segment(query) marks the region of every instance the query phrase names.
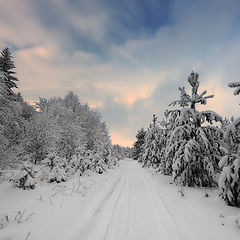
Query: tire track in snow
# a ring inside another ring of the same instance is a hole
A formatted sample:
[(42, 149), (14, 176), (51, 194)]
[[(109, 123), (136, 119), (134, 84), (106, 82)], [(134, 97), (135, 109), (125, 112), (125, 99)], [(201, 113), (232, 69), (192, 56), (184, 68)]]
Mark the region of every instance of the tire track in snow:
[(176, 220), (174, 215), (155, 185), (147, 170), (143, 169), (135, 161), (127, 162), (128, 161), (122, 163), (122, 165), (119, 170), (120, 177), (115, 180), (114, 184), (111, 184), (103, 196), (101, 196), (99, 200), (88, 217), (83, 226), (74, 239), (79, 240), (151, 240), (156, 240), (160, 239), (167, 240), (188, 240), (189, 238), (182, 233), (180, 226)]
[[(112, 235), (115, 227), (116, 227), (117, 218), (118, 218), (121, 205), (121, 203), (123, 196), (123, 191), (125, 190), (129, 183), (129, 179), (125, 179), (125, 184), (122, 185), (122, 188), (120, 192), (119, 193), (117, 201), (115, 203), (114, 208), (113, 208), (111, 217), (109, 221), (109, 222), (104, 239), (105, 240), (111, 240)], [(127, 178), (127, 174), (125, 172), (124, 174), (125, 178)]]
[(156, 206), (155, 211), (156, 209), (155, 214), (158, 210), (159, 214), (158, 215), (161, 219), (161, 223), (163, 223), (165, 227), (165, 230), (168, 232), (170, 239), (174, 239), (189, 240), (189, 237), (184, 234), (181, 229), (180, 225), (178, 224), (174, 215), (168, 206), (166, 202), (158, 190), (157, 190), (155, 185), (152, 179), (149, 175), (149, 173), (145, 171), (145, 175), (149, 182), (151, 182), (152, 190), (152, 195), (155, 195), (156, 199), (158, 199), (158, 201), (153, 201), (153, 206)]
[[(110, 203), (118, 200), (121, 193), (123, 189), (125, 181), (125, 177), (121, 174), (117, 179), (111, 186), (111, 187), (107, 192), (94, 207), (91, 211), (91, 212), (87, 217), (84, 224), (80, 229), (76, 235), (73, 239), (87, 239), (91, 240), (96, 239), (89, 235), (93, 234), (91, 230), (92, 226), (98, 226), (99, 221), (101, 225), (101, 219), (98, 219), (101, 217), (101, 213), (105, 212), (106, 206), (110, 206)], [(119, 192), (116, 200), (114, 199), (116, 195), (115, 192)]]

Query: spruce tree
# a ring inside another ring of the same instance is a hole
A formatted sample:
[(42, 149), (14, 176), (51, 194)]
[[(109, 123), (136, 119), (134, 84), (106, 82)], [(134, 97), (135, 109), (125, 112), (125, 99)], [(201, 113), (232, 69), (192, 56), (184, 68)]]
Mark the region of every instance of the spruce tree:
[[(188, 81), (192, 89), (192, 94), (190, 95), (186, 92), (185, 88), (179, 88), (181, 95), (180, 100), (174, 101), (171, 105), (178, 105), (182, 108), (171, 110), (169, 113), (173, 119), (174, 125), (166, 149), (166, 158), (173, 158), (172, 160), (173, 180), (181, 184), (191, 186), (210, 186), (214, 185), (214, 174), (220, 159), (220, 152), (218, 148), (219, 146), (215, 144), (215, 140), (211, 137), (213, 133), (220, 138), (221, 133), (220, 129), (212, 125), (214, 121), (223, 123), (222, 117), (212, 111), (205, 111), (199, 112), (196, 108), (196, 104), (207, 104), (207, 99), (215, 97), (213, 95), (205, 96), (207, 92), (206, 90), (201, 93), (198, 93), (199, 84), (199, 74), (192, 72), (188, 78)], [(203, 125), (205, 123), (209, 123), (211, 125)], [(213, 152), (216, 153), (214, 156)]]
[[(223, 198), (227, 203), (227, 205), (240, 207), (240, 146), (239, 148), (240, 140), (240, 118), (237, 118), (230, 123), (225, 130), (224, 135), (225, 142), (223, 146), (222, 146), (225, 151), (225, 155), (219, 163), (219, 167), (223, 169), (222, 170), (219, 180), (218, 184), (220, 189), (220, 193)], [(240, 95), (240, 82), (235, 82), (227, 85), (232, 88), (236, 88), (234, 95)]]
[(15, 65), (13, 60), (11, 59), (13, 58), (11, 53), (9, 49), (10, 48), (6, 48), (1, 52), (0, 61), (0, 70), (6, 74), (5, 84), (7, 87), (9, 96), (14, 94), (12, 88), (18, 88), (16, 82), (18, 79), (17, 77), (13, 76), (16, 72), (12, 70), (15, 69)]
[(141, 161), (141, 159), (143, 151), (144, 137), (145, 139), (146, 131), (145, 132), (144, 128), (141, 128), (138, 132), (136, 136), (136, 140), (137, 139), (133, 146), (133, 159), (136, 160)]
[(159, 142), (159, 136), (158, 127), (156, 123), (157, 122), (157, 118), (154, 114), (153, 116), (152, 125), (151, 123), (146, 134), (144, 143), (143, 148), (143, 154), (142, 156), (143, 166), (152, 166), (157, 167), (157, 166), (160, 162), (160, 150), (158, 142)]
[(170, 137), (172, 124), (169, 118), (168, 117), (168, 111), (167, 109), (164, 113), (165, 117), (160, 124), (161, 128), (159, 130), (159, 140), (160, 156), (160, 160), (161, 160), (159, 165), (157, 171), (163, 174), (170, 175), (172, 172), (172, 167), (171, 165), (172, 161), (168, 161), (173, 158), (168, 158), (168, 160), (165, 156), (165, 151), (169, 137)]

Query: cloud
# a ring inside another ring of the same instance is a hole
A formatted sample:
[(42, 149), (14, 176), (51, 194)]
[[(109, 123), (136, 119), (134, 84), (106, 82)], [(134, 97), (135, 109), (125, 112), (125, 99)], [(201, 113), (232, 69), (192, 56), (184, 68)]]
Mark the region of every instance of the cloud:
[(1, 30), (0, 43), (1, 48), (8, 46), (14, 50), (14, 59), (19, 80), (19, 89), (27, 100), (36, 101), (39, 97), (64, 96), (69, 90), (73, 90), (79, 97), (81, 102), (88, 102), (90, 106), (99, 108), (110, 129), (114, 142), (118, 141), (125, 145), (129, 145), (133, 140), (136, 133), (142, 126), (146, 128), (151, 121), (153, 114), (157, 114), (160, 120), (168, 104), (179, 97), (178, 86), (183, 86), (188, 84), (186, 80), (189, 73), (193, 70), (200, 72), (201, 89), (207, 89), (210, 94), (215, 94), (216, 98), (209, 100), (208, 106), (200, 106), (202, 108), (214, 110), (224, 115), (228, 116), (236, 113), (238, 98), (232, 95), (232, 90), (225, 87), (229, 81), (239, 81), (239, 69), (238, 65), (240, 52), (239, 17), (240, 4), (236, 0), (228, 1), (160, 1), (150, 0), (147, 5), (144, 1), (137, 0), (131, 1), (98, 1), (94, 0), (72, 1), (63, 0), (39, 1), (0, 1), (0, 26)]

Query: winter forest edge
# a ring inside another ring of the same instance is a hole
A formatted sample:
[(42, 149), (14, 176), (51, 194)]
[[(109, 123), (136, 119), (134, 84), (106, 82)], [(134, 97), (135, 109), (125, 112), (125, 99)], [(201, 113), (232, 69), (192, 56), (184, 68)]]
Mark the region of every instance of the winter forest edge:
[[(231, 206), (240, 207), (240, 167), (239, 136), (240, 118), (234, 119), (233, 117), (230, 119), (224, 118), (212, 110), (197, 111), (197, 104), (202, 104), (206, 105), (208, 100), (214, 97), (214, 95), (208, 95), (206, 90), (200, 93), (198, 91), (200, 83), (199, 78), (199, 74), (195, 72), (191, 72), (187, 79), (188, 84), (190, 84), (192, 90), (190, 94), (186, 93), (185, 87), (179, 87), (181, 97), (168, 105), (173, 108), (164, 112), (165, 117), (161, 122), (157, 122), (157, 117), (153, 114), (153, 120), (146, 132), (143, 128), (138, 131), (136, 136), (137, 140), (134, 144), (133, 151), (133, 158), (142, 163), (144, 167), (153, 167), (156, 172), (167, 175), (171, 175), (173, 180), (177, 185), (193, 187), (219, 187), (220, 196)], [(235, 88), (234, 95), (239, 95), (240, 91), (240, 82), (228, 83), (228, 87)]]
[[(0, 119), (0, 135), (1, 139), (0, 144), (0, 176), (2, 179), (7, 178), (15, 183), (19, 188), (28, 189), (33, 189), (38, 181), (59, 182), (65, 181), (74, 173), (78, 171), (82, 175), (85, 171), (90, 170), (101, 174), (109, 168), (115, 167), (119, 159), (129, 155), (130, 148), (125, 148), (118, 145), (112, 145), (108, 130), (106, 123), (102, 120), (101, 115), (97, 110), (91, 108), (86, 104), (82, 105), (79, 101), (78, 96), (70, 91), (64, 98), (54, 97), (47, 99), (39, 97), (39, 101), (34, 106), (24, 101), (20, 92), (14, 93), (17, 86), (18, 79), (15, 75), (15, 65), (10, 50), (7, 48), (1, 52), (0, 63), (0, 98), (1, 104)], [(7, 169), (19, 169), (10, 177), (6, 175)]]
[[(175, 100), (169, 104), (169, 108), (164, 112), (164, 119), (159, 120), (155, 114), (147, 130), (141, 128), (136, 135), (136, 140), (132, 148), (112, 144), (107, 125), (103, 120), (100, 112), (80, 102), (78, 96), (71, 91), (64, 97), (52, 97), (48, 99), (40, 97), (33, 105), (24, 100), (21, 93), (16, 91), (18, 82), (23, 80), (16, 77), (15, 66), (10, 49), (6, 48), (1, 52), (0, 61), (0, 99), (1, 103), (0, 118), (0, 183), (10, 182), (16, 189), (33, 191), (38, 185), (47, 184), (59, 184), (70, 181), (76, 174), (80, 179), (91, 173), (103, 175), (110, 171), (119, 167), (119, 162), (125, 158), (133, 158), (143, 168), (158, 174), (171, 176), (171, 183), (175, 183), (180, 190), (184, 187), (195, 188), (218, 189), (219, 197), (228, 205), (235, 208), (240, 208), (240, 150), (239, 146), (240, 128), (240, 118), (227, 119), (212, 110), (198, 111), (198, 104), (206, 105), (215, 95), (208, 95), (207, 91), (199, 92), (200, 78), (198, 73), (192, 71), (188, 77), (186, 82), (192, 91), (188, 92), (185, 87), (179, 87), (179, 99)], [(240, 82), (232, 82), (226, 86), (234, 89), (234, 95), (240, 95)], [(0, 215), (0, 230), (6, 227), (9, 221), (7, 215)], [(240, 215), (235, 222), (240, 226)]]

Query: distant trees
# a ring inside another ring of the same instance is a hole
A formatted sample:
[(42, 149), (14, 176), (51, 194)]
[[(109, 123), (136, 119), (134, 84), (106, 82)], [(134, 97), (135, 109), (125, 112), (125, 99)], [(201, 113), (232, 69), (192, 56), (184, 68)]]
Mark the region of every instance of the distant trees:
[(132, 157), (133, 153), (132, 154), (132, 149), (129, 147), (124, 147), (117, 144), (114, 144), (111, 149), (112, 154), (118, 158), (119, 160), (124, 158), (128, 158)]

